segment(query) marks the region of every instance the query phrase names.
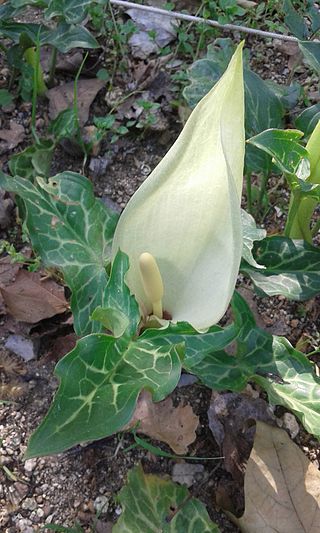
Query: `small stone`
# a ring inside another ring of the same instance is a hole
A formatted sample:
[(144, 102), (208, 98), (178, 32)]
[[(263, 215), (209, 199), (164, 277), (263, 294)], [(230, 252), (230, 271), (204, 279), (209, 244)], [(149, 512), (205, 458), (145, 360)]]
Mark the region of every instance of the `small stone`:
[(289, 434), (293, 440), (298, 434), (300, 430), (299, 425), (295, 417), (292, 413), (287, 412), (282, 416), (283, 422), (283, 428), (288, 430)]
[(44, 510), (42, 508), (38, 508), (36, 512), (36, 513), (39, 518), (43, 518), (45, 513), (44, 514)]
[(98, 495), (100, 496), (97, 496), (93, 503), (95, 511), (100, 514), (106, 514), (108, 510), (109, 505), (109, 501), (107, 497), (103, 495)]
[(24, 465), (24, 469), (26, 473), (31, 473), (35, 468), (37, 464), (37, 460), (36, 458), (32, 458), (25, 461)]
[(21, 357), (26, 361), (29, 361), (33, 359), (36, 359), (39, 351), (39, 340), (37, 339), (32, 340), (21, 335), (10, 335), (7, 340), (5, 344), (5, 348), (6, 348), (15, 354)]
[(37, 507), (37, 503), (34, 498), (27, 498), (23, 501), (22, 506), (22, 508), (28, 510), (32, 511), (36, 509)]
[(172, 480), (182, 485), (186, 485), (187, 487), (191, 487), (194, 483), (198, 481), (202, 478), (204, 470), (204, 466), (200, 464), (180, 463), (176, 463), (173, 468), (172, 475)]

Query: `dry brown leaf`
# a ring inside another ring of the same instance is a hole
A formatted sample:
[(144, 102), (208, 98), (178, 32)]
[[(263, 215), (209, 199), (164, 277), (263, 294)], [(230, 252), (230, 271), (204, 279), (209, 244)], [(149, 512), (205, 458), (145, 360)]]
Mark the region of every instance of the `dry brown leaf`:
[(0, 259), (0, 284), (3, 285), (7, 285), (13, 282), (15, 279), (21, 267), (19, 264), (15, 263), (14, 264), (9, 256), (5, 256)]
[(176, 454), (186, 454), (188, 450), (188, 446), (196, 439), (196, 430), (199, 423), (199, 418), (194, 413), (190, 405), (174, 407), (170, 396), (163, 401), (153, 404), (151, 394), (144, 390), (140, 395), (138, 401), (133, 417), (125, 429), (133, 428), (139, 421), (139, 426), (137, 431), (145, 434), (154, 439), (167, 443)]
[[(79, 121), (81, 126), (85, 125), (88, 120), (90, 107), (98, 92), (105, 84), (104, 80), (94, 79), (83, 79), (78, 81), (77, 88), (77, 101)], [(70, 82), (54, 88), (46, 92), (49, 99), (49, 114), (51, 119), (53, 119), (62, 111), (72, 107), (74, 96), (74, 82)]]
[(31, 272), (24, 270), (20, 270), (12, 284), (6, 287), (2, 286), (0, 289), (4, 302), (9, 313), (18, 320), (30, 323), (35, 323), (58, 314), (66, 311), (69, 307), (68, 303), (64, 295), (64, 288), (52, 280), (43, 278), (39, 272)]
[(5, 153), (11, 150), (20, 144), (24, 140), (25, 136), (25, 129), (22, 125), (15, 122), (16, 121), (10, 120), (10, 129), (4, 129), (0, 130), (0, 140), (4, 142), (0, 142), (0, 154)]
[(299, 448), (289, 437), (285, 431), (268, 425), (261, 422), (257, 422), (256, 434), (245, 477), (245, 514), (239, 519), (234, 519), (243, 532), (250, 533), (320, 533), (320, 472), (307, 458)]

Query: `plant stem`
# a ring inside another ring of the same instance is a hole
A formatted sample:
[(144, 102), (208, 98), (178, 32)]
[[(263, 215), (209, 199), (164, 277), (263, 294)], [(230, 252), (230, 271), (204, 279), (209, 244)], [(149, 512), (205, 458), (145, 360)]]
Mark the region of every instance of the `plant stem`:
[[(288, 216), (284, 232), (285, 237), (291, 237), (291, 232), (293, 225), (295, 219), (296, 219), (298, 212), (301, 200), (301, 193), (297, 191), (292, 191), (292, 202), (289, 208)], [(302, 228), (300, 226), (300, 229), (303, 235), (303, 233)]]
[(247, 207), (248, 211), (252, 216), (252, 192), (251, 179), (251, 175), (247, 174), (246, 175), (246, 185), (247, 203)]
[(74, 83), (73, 100), (73, 110), (77, 127), (77, 140), (79, 143), (84, 154), (84, 158), (82, 167), (83, 171), (86, 164), (88, 154), (87, 153), (86, 147), (81, 135), (80, 128), (79, 116), (78, 111), (78, 104), (77, 100), (78, 96), (78, 88), (77, 86), (79, 78), (86, 60), (88, 56), (88, 52), (87, 51), (79, 68), (75, 77)]
[(125, 52), (122, 46), (121, 40), (121, 36), (119, 30), (117, 22), (114, 15), (113, 9), (110, 2), (108, 4), (111, 16), (112, 22), (114, 27), (115, 33), (117, 37), (116, 42), (117, 42), (120, 53), (122, 55), (122, 59), (124, 59), (126, 56)]
[(50, 88), (53, 84), (56, 67), (57, 57), (57, 52), (58, 52), (56, 47), (52, 47), (50, 62), (49, 76), (48, 83), (48, 84)]
[(36, 125), (36, 116), (37, 102), (39, 82), (39, 77), (40, 55), (40, 29), (37, 36), (35, 54), (35, 59), (33, 67), (33, 81), (32, 102), (31, 125), (31, 130), (35, 135)]
[(258, 201), (258, 210), (259, 212), (262, 207), (262, 205), (263, 199), (266, 195), (267, 197), (267, 187), (266, 187), (268, 179), (268, 175), (264, 173), (263, 175), (262, 173), (260, 189)]

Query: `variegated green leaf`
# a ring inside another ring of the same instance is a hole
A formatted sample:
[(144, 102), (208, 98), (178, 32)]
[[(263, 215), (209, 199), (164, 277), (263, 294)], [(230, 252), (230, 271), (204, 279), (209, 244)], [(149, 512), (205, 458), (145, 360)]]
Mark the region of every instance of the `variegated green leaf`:
[(263, 266), (258, 264), (252, 255), (252, 251), (255, 241), (260, 241), (266, 237), (266, 229), (258, 228), (253, 217), (243, 209), (241, 211), (242, 224), (243, 238), (243, 243), (242, 258), (248, 262), (251, 265), (257, 268), (264, 268)]
[(176, 386), (180, 376), (183, 347), (179, 345), (155, 347), (148, 341), (140, 340), (127, 342), (123, 338), (119, 339), (103, 334), (93, 334), (85, 337), (79, 341), (74, 349), (57, 364), (55, 372), (60, 381), (60, 386), (48, 414), (30, 439), (27, 453), (29, 457), (59, 453), (78, 443), (104, 438), (118, 431), (129, 422), (133, 414), (138, 396), (142, 389), (151, 390), (154, 402), (165, 398)]
[(141, 467), (136, 467), (128, 473), (128, 484), (119, 492), (118, 499), (123, 508), (123, 512), (112, 530), (115, 533), (216, 533), (220, 533), (217, 525), (212, 522), (204, 506), (200, 501), (190, 497), (186, 487), (175, 484), (170, 480), (151, 474), (145, 474)]
[[(308, 432), (316, 436), (320, 439), (320, 379), (315, 375), (313, 366), (306, 356), (293, 348), (285, 338), (274, 336), (272, 342), (273, 361), (262, 363), (257, 369), (260, 375), (254, 375), (254, 380), (262, 387), (266, 390), (270, 402), (277, 405), (281, 405), (293, 411), (301, 421)], [(280, 376), (280, 381), (272, 378), (272, 375)], [(265, 376), (271, 376), (269, 379)]]
[(294, 412), (309, 432), (320, 438), (320, 379), (316, 376), (312, 365), (305, 355), (294, 349), (286, 339), (272, 335), (261, 329), (256, 327), (254, 317), (245, 301), (239, 294), (235, 293), (232, 304), (236, 324), (239, 329), (233, 356), (221, 351), (208, 352), (189, 370), (200, 378), (203, 383), (214, 390), (226, 390), (241, 391), (249, 380), (256, 381), (266, 390), (272, 403), (282, 405)]
[(44, 13), (46, 19), (50, 19), (54, 17), (58, 17), (63, 20), (70, 24), (78, 24), (83, 21), (86, 16), (88, 6), (92, 0), (50, 0), (47, 8)]
[(119, 250), (113, 262), (111, 271), (104, 300), (105, 308), (99, 307), (93, 311), (92, 319), (99, 321), (107, 329), (111, 331), (115, 337), (120, 337), (126, 332), (129, 337), (134, 336), (137, 332), (138, 325), (140, 320), (140, 313), (138, 305), (135, 299), (131, 294), (124, 280), (125, 275), (129, 268), (129, 261), (128, 256)]
[(231, 343), (238, 336), (238, 329), (234, 323), (224, 328), (214, 325), (205, 333), (200, 333), (189, 324), (185, 322), (181, 322), (176, 324), (169, 324), (165, 329), (148, 329), (142, 334), (140, 338), (150, 341), (156, 346), (161, 346), (165, 344), (180, 343), (184, 343), (185, 347), (185, 355), (183, 365), (186, 369), (190, 370), (194, 366), (198, 364), (207, 353), (221, 350)]
[(99, 44), (90, 32), (83, 26), (70, 24), (63, 22), (47, 35), (46, 44), (49, 44), (57, 48), (60, 52), (65, 53), (74, 48), (98, 48)]
[(12, 178), (0, 172), (0, 187), (16, 193), (23, 199), (27, 227), (34, 248), (46, 265), (61, 268), (67, 284), (72, 292), (71, 305), (74, 316), (74, 326), (77, 334), (82, 335), (103, 330), (100, 322), (90, 321), (90, 315), (99, 306), (108, 307), (106, 289), (108, 278), (106, 267), (109, 261), (111, 243), (118, 215), (110, 213), (101, 201), (94, 198), (92, 184), (83, 176), (70, 172), (65, 172), (50, 179), (48, 183), (39, 178), (36, 186), (27, 180), (17, 177)]
[(320, 119), (320, 105), (319, 103), (305, 109), (296, 117), (295, 121), (295, 125), (299, 130), (303, 131), (305, 136), (310, 136), (313, 131), (318, 123)]
[[(268, 129), (251, 138), (247, 141), (251, 144), (267, 153), (272, 157), (275, 164), (279, 167), (282, 172), (290, 174), (297, 174), (299, 168), (304, 161), (307, 161), (308, 152), (304, 146), (299, 142), (304, 133), (297, 130)], [(305, 173), (304, 178), (308, 177), (310, 173), (310, 164), (309, 167), (309, 173)]]
[(290, 299), (303, 301), (313, 297), (320, 292), (320, 249), (300, 240), (293, 240), (285, 237), (275, 236), (260, 241), (256, 246), (254, 252), (254, 256), (258, 263), (266, 268), (262, 269), (257, 269), (243, 261), (241, 265), (241, 271), (250, 276), (259, 294), (271, 296), (281, 294)]

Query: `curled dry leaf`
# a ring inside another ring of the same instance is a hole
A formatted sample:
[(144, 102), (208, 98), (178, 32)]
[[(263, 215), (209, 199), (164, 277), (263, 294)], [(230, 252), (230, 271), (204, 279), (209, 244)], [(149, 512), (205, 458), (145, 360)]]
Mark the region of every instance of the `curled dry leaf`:
[(310, 462), (300, 449), (289, 437), (285, 431), (257, 421), (256, 433), (254, 444), (249, 460), (245, 476), (245, 514), (239, 519), (233, 519), (244, 533), (262, 533), (319, 533), (320, 527), (320, 473), (316, 466)]
[(3, 300), (9, 313), (16, 319), (24, 322), (35, 323), (58, 314), (65, 312), (69, 307), (68, 303), (64, 295), (64, 288), (52, 280), (43, 278), (39, 272), (31, 272), (24, 270), (20, 270), (15, 279), (8, 287), (1, 286), (0, 289)]
[(133, 427), (139, 422), (137, 431), (145, 434), (152, 438), (167, 443), (176, 454), (186, 454), (188, 450), (188, 446), (196, 439), (196, 432), (199, 422), (199, 418), (194, 413), (190, 405), (174, 407), (170, 396), (163, 401), (156, 403), (152, 402), (151, 394), (144, 390), (139, 397), (135, 412), (130, 422), (124, 429), (128, 429)]
[[(104, 81), (97, 79), (83, 79), (78, 81), (77, 88), (77, 102), (79, 122), (81, 126), (85, 125), (88, 120), (90, 107), (100, 89), (105, 85)], [(50, 118), (53, 119), (62, 111), (72, 107), (74, 98), (74, 82), (70, 82), (54, 88), (46, 92), (49, 99), (49, 110)]]

